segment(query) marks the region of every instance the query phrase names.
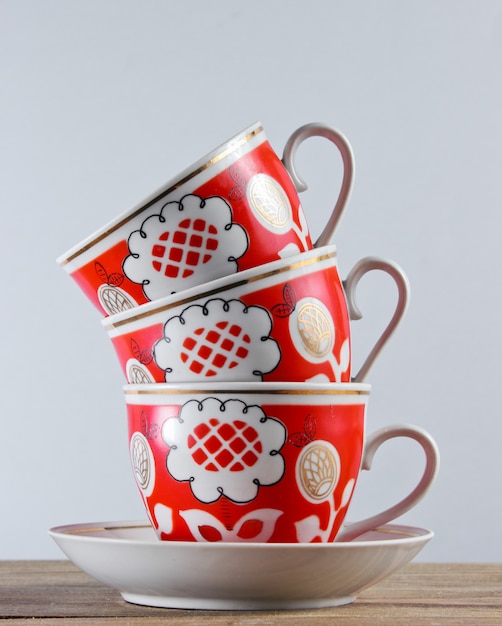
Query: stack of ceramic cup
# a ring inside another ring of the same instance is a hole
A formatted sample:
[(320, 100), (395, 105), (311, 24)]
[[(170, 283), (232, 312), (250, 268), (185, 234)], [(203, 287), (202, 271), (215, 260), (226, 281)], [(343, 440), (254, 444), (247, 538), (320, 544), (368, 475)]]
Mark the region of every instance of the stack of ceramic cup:
[[(370, 367), (404, 314), (408, 299), (408, 281), (399, 266), (387, 260), (368, 256), (355, 265), (343, 282), (339, 277), (336, 247), (330, 243), (349, 196), (354, 176), (351, 146), (338, 131), (320, 124), (309, 124), (295, 131), (288, 141), (281, 161), (271, 147), (258, 122), (207, 155), (126, 214), (122, 215), (57, 259), (106, 318), (102, 322), (113, 344), (126, 379), (125, 391), (132, 469), (152, 525), (162, 540), (213, 541), (300, 542), (348, 540), (405, 512), (422, 497), (433, 480), (437, 465), (437, 450), (429, 435), (417, 427), (389, 427), (366, 438), (365, 425), (370, 386), (364, 382)], [(394, 436), (412, 437), (426, 451), (426, 468), (417, 488), (397, 505), (365, 520), (341, 527), (361, 468), (369, 467), (372, 455), (382, 442)], [(297, 192), (307, 188), (296, 173), (294, 158), (299, 145), (311, 136), (321, 136), (334, 143), (341, 155), (345, 171), (338, 200), (317, 242), (313, 244)], [(397, 285), (397, 304), (391, 320), (356, 376), (351, 371), (351, 320), (358, 316), (354, 295), (360, 278), (372, 269), (388, 273)]]

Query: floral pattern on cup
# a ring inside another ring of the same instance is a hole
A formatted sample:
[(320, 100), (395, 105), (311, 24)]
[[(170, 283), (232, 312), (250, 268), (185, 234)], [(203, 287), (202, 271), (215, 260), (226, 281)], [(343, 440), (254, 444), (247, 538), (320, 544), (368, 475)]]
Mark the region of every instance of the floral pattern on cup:
[(187, 525), (196, 541), (254, 542), (268, 542), (275, 530), (278, 518), (283, 515), (283, 511), (279, 509), (266, 508), (258, 509), (244, 515), (236, 521), (232, 528), (228, 528), (216, 517), (201, 509), (191, 509), (180, 512), (180, 515)]
[(292, 208), (286, 193), (275, 179), (262, 173), (252, 177), (247, 186), (246, 191), (248, 202), (256, 218), (270, 233), (286, 233), (292, 229), (302, 243), (302, 249), (291, 243), (286, 250), (280, 251), (279, 256), (289, 256), (309, 249), (309, 233), (303, 211), (299, 204), (299, 216), (300, 229), (294, 221)]
[(104, 283), (97, 289), (97, 297), (103, 309), (110, 315), (116, 314), (133, 308), (138, 306), (136, 302), (132, 297), (117, 286), (109, 283)]
[(150, 496), (153, 490), (155, 483), (155, 465), (151, 448), (144, 434), (136, 432), (131, 439), (130, 444), (130, 456), (135, 479), (144, 497)]
[(157, 503), (154, 507), (153, 515), (162, 531), (169, 535), (172, 531), (175, 517), (179, 514), (190, 531), (192, 540), (199, 542), (268, 542), (275, 531), (277, 521), (283, 514), (283, 510), (271, 508), (256, 509), (243, 515), (230, 526), (204, 509), (188, 509), (178, 512), (163, 504)]
[(193, 400), (184, 404), (178, 417), (167, 419), (162, 427), (162, 439), (171, 448), (167, 457), (167, 470), (175, 480), (188, 482), (196, 499), (204, 503), (216, 502), (222, 495), (233, 502), (244, 503), (255, 499), (261, 487), (272, 485), (280, 481), (285, 471), (285, 463), (280, 451), (286, 440), (286, 429), (282, 423), (265, 415), (260, 405), (249, 406), (241, 400), (230, 400), (222, 402), (216, 398), (209, 397), (201, 401)]
[(151, 215), (144, 220), (139, 230), (133, 231), (128, 240), (129, 256), (124, 260), (123, 270), (128, 279), (143, 286), (143, 290), (148, 300), (154, 300), (171, 293), (194, 286), (200, 282), (200, 267), (203, 266), (205, 280), (209, 280), (237, 272), (239, 268), (237, 261), (246, 251), (248, 247), (247, 233), (242, 226), (232, 221), (232, 211), (230, 206), (223, 198), (216, 196), (205, 198), (188, 193), (179, 201), (172, 201), (165, 204), (159, 213)]
[(127, 378), (129, 382), (136, 384), (149, 384), (155, 382), (151, 374), (144, 363), (134, 358), (130, 358), (126, 364)]
[(330, 312), (324, 303), (317, 298), (311, 297), (303, 299), (296, 303), (290, 315), (289, 329), (293, 344), (298, 352), (303, 358), (312, 363), (327, 362), (331, 365), (334, 381), (341, 382), (350, 365), (350, 342), (348, 336), (342, 343), (338, 357), (334, 352), (334, 345), (336, 333), (335, 325)]
[(258, 306), (248, 306), (239, 300), (210, 299), (204, 305), (192, 305), (183, 310), (181, 314), (170, 318), (164, 326), (164, 337), (153, 346), (153, 353), (156, 364), (165, 371), (166, 380), (189, 382), (220, 377), (224, 374), (225, 380), (261, 380), (264, 374), (271, 372), (280, 362), (281, 354), (277, 342), (269, 336), (272, 330), (272, 321), (267, 310)]

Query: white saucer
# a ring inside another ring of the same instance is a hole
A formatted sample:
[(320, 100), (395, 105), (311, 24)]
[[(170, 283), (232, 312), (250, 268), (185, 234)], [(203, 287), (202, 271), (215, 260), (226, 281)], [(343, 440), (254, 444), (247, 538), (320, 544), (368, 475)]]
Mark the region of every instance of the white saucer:
[(161, 542), (147, 522), (101, 522), (54, 527), (48, 532), (73, 563), (95, 579), (119, 591), (125, 601), (148, 606), (195, 609), (240, 610), (285, 609), (315, 608), (347, 604), (353, 601), (360, 592), (383, 579), (412, 560), (433, 536), (430, 530), (398, 525), (386, 525), (351, 542), (326, 544), (203, 543), (189, 542)]

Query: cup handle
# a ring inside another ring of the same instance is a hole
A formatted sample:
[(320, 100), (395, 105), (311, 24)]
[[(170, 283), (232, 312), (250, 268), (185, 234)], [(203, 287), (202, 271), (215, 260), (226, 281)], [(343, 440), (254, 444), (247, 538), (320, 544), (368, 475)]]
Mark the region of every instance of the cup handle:
[(434, 481), (439, 467), (439, 453), (436, 443), (428, 432), (418, 427), (409, 425), (395, 425), (380, 429), (367, 438), (364, 449), (361, 469), (370, 470), (375, 453), (384, 442), (394, 437), (408, 437), (418, 442), (422, 447), (426, 456), (426, 462), (424, 472), (417, 486), (404, 498), (396, 504), (375, 515), (356, 522), (350, 522), (340, 530), (335, 541), (350, 541), (362, 534), (394, 520), (408, 511), (422, 499)]
[(330, 243), (344, 210), (351, 193), (353, 183), (355, 166), (352, 149), (348, 141), (339, 131), (320, 123), (311, 123), (303, 126), (294, 131), (285, 144), (282, 161), (290, 176), (298, 192), (304, 191), (309, 187), (298, 174), (294, 162), (296, 152), (302, 142), (310, 137), (317, 136), (326, 138), (336, 145), (341, 154), (344, 168), (342, 182), (338, 198), (330, 217), (324, 229), (314, 244), (314, 247), (319, 247)]
[(357, 305), (355, 296), (358, 283), (364, 274), (372, 270), (380, 270), (389, 274), (394, 280), (398, 289), (398, 297), (395, 310), (391, 319), (372, 349), (356, 376), (352, 377), (352, 382), (362, 382), (382, 349), (399, 324), (407, 308), (409, 300), (410, 288), (408, 279), (401, 267), (392, 261), (376, 257), (365, 257), (356, 263), (343, 282), (348, 307), (349, 319), (354, 320), (362, 319), (362, 315)]

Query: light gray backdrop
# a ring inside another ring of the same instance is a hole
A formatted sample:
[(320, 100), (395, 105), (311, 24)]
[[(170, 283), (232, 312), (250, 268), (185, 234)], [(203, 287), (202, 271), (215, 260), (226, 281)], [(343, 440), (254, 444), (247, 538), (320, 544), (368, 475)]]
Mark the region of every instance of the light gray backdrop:
[[(443, 461), (437, 482), (425, 499), (400, 521), (433, 529), (437, 536), (418, 558), (429, 561), (501, 561), (500, 453), (502, 442), (500, 399), (501, 301), (500, 274), (502, 135), (502, 4), (499, 0), (342, 1), (256, 0), (250, 2), (187, 0), (183, 2), (152, 0), (0, 0), (0, 174), (2, 306), (1, 311), (2, 384), (0, 398), (0, 558), (62, 558), (46, 531), (58, 524), (144, 518), (129, 464), (121, 372), (97, 312), (54, 259), (110, 219), (134, 205), (203, 154), (256, 120), (262, 120), (272, 145), (280, 155), (289, 133), (306, 122), (321, 121), (339, 128), (352, 144), (356, 160), (356, 179), (352, 197), (335, 238), (342, 275), (363, 255), (381, 255), (397, 261), (409, 275), (413, 295), (408, 314), (371, 372), (372, 393), (367, 430), (398, 422), (414, 423), (429, 430), (439, 444)], [(421, 473), (422, 457), (415, 447), (390, 443), (378, 452), (373, 470), (362, 478), (349, 517), (368, 514), (408, 491)], [(314, 236), (319, 233), (335, 200), (341, 166), (334, 147), (314, 139), (300, 148), (299, 168), (310, 186), (302, 201)], [(393, 305), (394, 290), (387, 282), (367, 277), (361, 285), (359, 304), (366, 318), (353, 324), (355, 364), (361, 361)]]

